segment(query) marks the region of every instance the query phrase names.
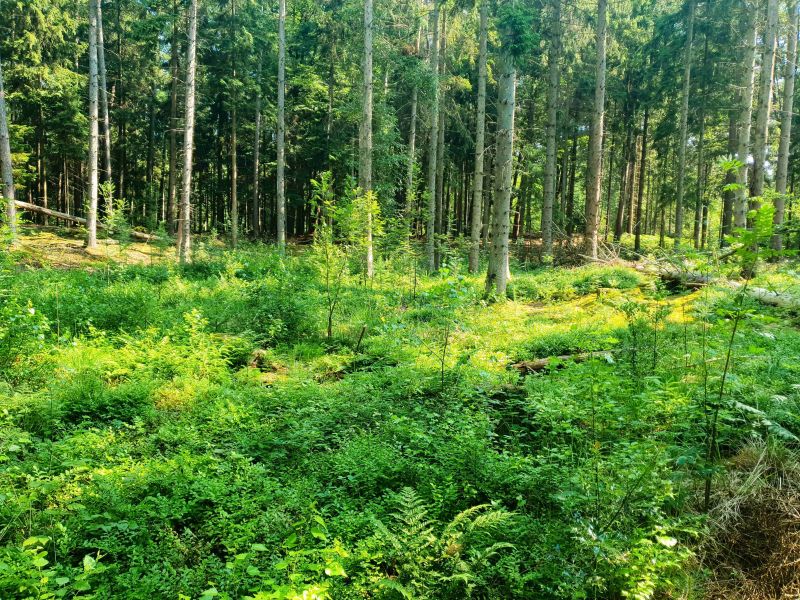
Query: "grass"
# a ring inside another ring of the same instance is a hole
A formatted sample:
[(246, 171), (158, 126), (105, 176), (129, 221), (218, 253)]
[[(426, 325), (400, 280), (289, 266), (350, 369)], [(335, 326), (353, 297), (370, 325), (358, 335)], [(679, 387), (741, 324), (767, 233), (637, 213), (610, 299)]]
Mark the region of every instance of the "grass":
[[(482, 298), (482, 279), (461, 274), (457, 261), (445, 276), (416, 276), (405, 264), (382, 263), (374, 281), (366, 285), (354, 264), (343, 283), (331, 339), (325, 336), (325, 295), (320, 266), (311, 251), (284, 258), (261, 246), (229, 253), (208, 244), (193, 265), (180, 269), (165, 256), (141, 262), (125, 247), (117, 259), (86, 257), (67, 267), (60, 256), (48, 265), (51, 234), (30, 234), (21, 250), (2, 267), (0, 346), (0, 596), (17, 598), (80, 597), (109, 598), (368, 598), (704, 598), (715, 565), (705, 545), (714, 529), (700, 511), (704, 481), (710, 475), (719, 498), (740, 478), (742, 449), (759, 443), (777, 445), (791, 458), (800, 432), (800, 392), (796, 387), (800, 336), (786, 315), (752, 304), (734, 341), (735, 364), (721, 405), (720, 434), (712, 463), (705, 460), (706, 419), (717, 390), (731, 329), (730, 289), (668, 294), (657, 282), (629, 268), (600, 266), (515, 272), (512, 301), (488, 303)], [(522, 378), (510, 365), (517, 360), (608, 349), (599, 359)], [(794, 270), (778, 268), (763, 276), (795, 286)]]

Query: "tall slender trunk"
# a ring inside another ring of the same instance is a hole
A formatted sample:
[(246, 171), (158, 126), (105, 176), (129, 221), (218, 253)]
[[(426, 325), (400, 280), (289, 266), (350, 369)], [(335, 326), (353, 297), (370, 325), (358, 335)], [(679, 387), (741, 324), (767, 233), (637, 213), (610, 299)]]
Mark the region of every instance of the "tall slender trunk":
[(545, 261), (552, 259), (553, 249), (553, 210), (555, 199), (556, 157), (557, 149), (557, 129), (560, 74), (561, 18), (561, 0), (552, 0), (551, 35), (548, 57), (547, 117), (546, 136), (546, 158), (544, 176), (544, 197), (541, 220), (543, 252)]
[[(788, 35), (788, 44), (784, 75), (783, 101), (776, 178), (776, 195), (774, 200), (775, 212), (773, 222), (778, 229), (783, 225), (784, 217), (787, 185), (794, 98), (797, 51), (798, 23), (798, 6), (796, 0), (791, 0), (788, 7), (790, 24)], [(772, 246), (774, 250), (782, 251), (783, 239), (779, 230), (772, 238)]]
[(605, 108), (606, 74), (606, 41), (607, 19), (607, 0), (598, 0), (598, 18), (596, 34), (596, 70), (595, 93), (589, 147), (589, 154), (587, 170), (586, 201), (585, 212), (586, 218), (585, 241), (584, 239), (585, 252), (592, 258), (597, 258), (598, 252), (598, 231), (599, 225), (602, 172), (602, 149)]
[(513, 154), (514, 116), (516, 96), (516, 72), (513, 56), (504, 48), (499, 55), (497, 69), (498, 77), (497, 132), (495, 164), (495, 196), (492, 220), (492, 242), (486, 282), (486, 293), (494, 292), (501, 297), (505, 296), (508, 278), (509, 240), (511, 197), (513, 182)]
[(645, 179), (647, 167), (648, 141), (649, 107), (645, 106), (642, 130), (639, 182), (636, 206), (636, 217), (634, 229), (635, 231), (634, 250), (638, 253), (641, 249), (641, 238), (643, 222), (642, 214), (645, 185)]
[[(447, 222), (445, 200), (445, 162), (444, 158), (445, 144), (446, 111), (442, 108), (443, 100), (443, 91), (440, 83), (439, 96), (439, 121), (437, 130), (436, 185), (436, 210), (435, 231), (437, 235), (434, 257), (435, 270), (439, 270), (441, 263), (442, 246), (447, 233), (446, 228)], [(439, 39), (440, 43), (438, 58), (438, 70), (440, 82), (444, 80), (446, 69), (447, 23), (447, 12), (441, 14), (441, 23)]]
[(686, 178), (686, 155), (689, 101), (691, 80), (692, 62), (692, 53), (696, 0), (689, 0), (689, 9), (684, 64), (684, 72), (680, 124), (680, 136), (678, 150), (678, 177), (675, 220), (675, 237), (674, 242), (676, 248), (680, 245), (683, 233), (685, 188)]
[(475, 162), (470, 232), (469, 270), (473, 274), (478, 272), (479, 267), (483, 194), (485, 155), (486, 88), (487, 72), (488, 4), (488, 0), (481, 0), (480, 9), (479, 55), (478, 62), (478, 88), (476, 130)]
[(286, 223), (285, 178), (285, 63), (286, 41), (285, 29), (286, 15), (286, 0), (279, 0), (279, 42), (278, 65), (278, 98), (277, 121), (277, 165), (276, 170), (277, 190), (276, 201), (277, 243), (280, 251), (284, 253), (286, 246)]
[(754, 137), (753, 160), (753, 175), (752, 196), (750, 209), (756, 209), (760, 207), (765, 183), (765, 168), (769, 130), (769, 120), (771, 112), (774, 70), (776, 50), (778, 21), (778, 0), (767, 0), (767, 22), (764, 37), (761, 67), (758, 104)]
[(374, 274), (373, 245), (373, 183), (372, 178), (373, 122), (373, 0), (365, 0), (364, 7), (364, 44), (362, 116), (359, 139), (359, 185), (366, 199), (367, 210), (366, 253), (366, 273), (368, 278), (372, 278)]
[(427, 202), (426, 225), (426, 256), (429, 271), (433, 272), (436, 268), (435, 257), (436, 234), (435, 230), (436, 218), (436, 188), (439, 111), (439, 79), (438, 75), (439, 31), (439, 0), (433, 0), (433, 9), (430, 17), (431, 37), (429, 42), (430, 60), (430, 69), (435, 79), (431, 97), (430, 118), (430, 126), (427, 173)]
[(577, 133), (572, 133), (571, 147), (569, 155), (569, 177), (565, 211), (566, 228), (567, 238), (571, 246), (574, 229), (574, 205), (576, 178), (577, 158)]
[(103, 137), (104, 143), (104, 167), (106, 180), (111, 182), (112, 174), (111, 151), (111, 133), (106, 70), (104, 32), (102, 12), (102, 0), (97, 0), (97, 53), (99, 74), (100, 103), (102, 114)]
[(741, 70), (741, 83), (740, 110), (737, 129), (737, 159), (740, 164), (737, 173), (734, 206), (734, 227), (743, 228), (747, 225), (748, 158), (751, 133), (752, 104), (753, 98), (755, 70), (755, 56), (757, 33), (757, 22), (755, 9), (746, 5), (744, 12), (744, 23), (743, 36), (745, 44), (740, 65)]
[(231, 54), (231, 66), (233, 90), (231, 101), (230, 174), (231, 196), (231, 211), (230, 215), (231, 225), (231, 243), (234, 249), (238, 243), (239, 221), (238, 182), (238, 164), (237, 131), (238, 127), (237, 114), (238, 95), (236, 91), (237, 82), (236, 45), (236, 0), (231, 0), (230, 4), (231, 10), (231, 26), (230, 31), (232, 47)]
[[(416, 140), (418, 108), (418, 85), (415, 83), (412, 90), (408, 150), (408, 158), (406, 178), (406, 193), (404, 214), (406, 221), (407, 233), (411, 235), (411, 229), (412, 219), (416, 196), (415, 191), (414, 172), (416, 153)], [(421, 29), (418, 29), (415, 50), (415, 57), (419, 57)]]
[(697, 196), (695, 202), (695, 215), (693, 236), (694, 238), (694, 248), (699, 249), (701, 245), (704, 207), (705, 204), (703, 176), (705, 167), (704, 163), (706, 118), (706, 107), (709, 83), (711, 76), (709, 60), (709, 42), (707, 33), (704, 37), (703, 70), (703, 83), (699, 118), (700, 124), (700, 130), (697, 157)]
[(171, 44), (171, 58), (170, 62), (171, 78), (170, 111), (169, 165), (169, 187), (166, 219), (168, 232), (172, 235), (176, 233), (177, 193), (177, 145), (178, 111), (179, 61), (178, 38), (178, 13), (177, 0), (173, 0), (173, 22)]
[(17, 231), (16, 224), (15, 188), (13, 176), (13, 170), (8, 122), (8, 113), (6, 105), (2, 67), (2, 61), (0, 57), (0, 165), (2, 173), (3, 187), (3, 197), (6, 202), (6, 221), (9, 228), (12, 244), (15, 240)]
[[(732, 186), (736, 183), (737, 177), (737, 173), (729, 169), (725, 176), (725, 189), (723, 192), (723, 201), (721, 225), (720, 240), (723, 246), (725, 237), (731, 235), (733, 231), (733, 217), (734, 203), (736, 194)], [(737, 148), (737, 130), (736, 111), (732, 110), (729, 113), (728, 151), (731, 156), (736, 156)]]
[(89, 204), (87, 208), (87, 235), (86, 246), (91, 249), (97, 247), (97, 217), (98, 195), (98, 153), (99, 149), (98, 130), (98, 60), (97, 51), (98, 29), (97, 25), (98, 11), (98, 0), (89, 0), (90, 21), (89, 42), (89, 109), (90, 131), (88, 163), (89, 171)]
[(179, 225), (181, 232), (179, 250), (180, 263), (187, 263), (191, 257), (191, 210), (192, 174), (194, 143), (195, 113), (195, 94), (197, 31), (197, 0), (190, 0), (188, 29), (185, 111), (184, 161)]
[(253, 185), (252, 214), (251, 218), (252, 222), (253, 235), (257, 238), (260, 237), (260, 221), (261, 217), (260, 198), (260, 158), (262, 115), (262, 92), (260, 83), (262, 70), (263, 59), (261, 54), (259, 54), (258, 69), (258, 84), (255, 106), (254, 160), (253, 171)]

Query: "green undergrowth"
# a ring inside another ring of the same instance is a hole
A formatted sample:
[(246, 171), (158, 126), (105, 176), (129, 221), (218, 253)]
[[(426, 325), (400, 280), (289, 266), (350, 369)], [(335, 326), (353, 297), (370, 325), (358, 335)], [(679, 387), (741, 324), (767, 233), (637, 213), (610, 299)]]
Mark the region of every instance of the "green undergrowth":
[[(706, 532), (700, 509), (704, 482), (721, 480), (726, 460), (748, 441), (770, 438), (793, 449), (800, 431), (800, 339), (790, 316), (747, 303), (733, 343), (734, 360), (721, 403), (717, 397), (733, 322), (734, 293), (723, 288), (672, 295), (651, 279), (624, 267), (587, 267), (514, 273), (512, 301), (486, 302), (481, 279), (451, 271), (428, 278), (405, 263), (384, 264), (370, 283), (350, 264), (338, 290), (331, 337), (325, 333), (329, 306), (323, 268), (310, 252), (284, 258), (262, 247), (234, 253), (212, 251), (191, 265), (111, 266), (97, 271), (3, 268), (0, 316), (0, 598), (554, 598), (700, 598), (701, 571), (693, 555)], [(558, 362), (524, 378), (511, 365), (516, 361), (597, 351), (595, 360)], [(707, 419), (718, 408), (720, 433), (707, 457)], [(796, 284), (796, 274), (787, 268), (771, 278)]]

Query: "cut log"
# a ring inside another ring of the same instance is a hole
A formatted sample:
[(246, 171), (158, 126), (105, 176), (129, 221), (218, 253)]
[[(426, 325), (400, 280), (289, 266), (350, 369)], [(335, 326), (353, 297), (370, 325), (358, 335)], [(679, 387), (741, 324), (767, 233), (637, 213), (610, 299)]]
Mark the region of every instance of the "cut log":
[[(82, 225), (86, 226), (86, 219), (42, 207), (22, 201), (17, 200), (15, 203), (18, 209), (48, 216), (60, 219)], [(144, 233), (133, 230), (128, 231), (131, 238), (143, 241), (159, 241), (162, 239), (157, 236)], [(98, 221), (97, 227), (104, 230), (108, 228), (103, 224)]]
[[(679, 283), (688, 288), (698, 288), (711, 284), (724, 286), (739, 290), (745, 287), (744, 283), (694, 272), (660, 268), (648, 265), (636, 265), (636, 270), (658, 276), (662, 280), (674, 283)], [(745, 292), (748, 297), (768, 305), (795, 310), (800, 310), (800, 297), (757, 287), (747, 286)]]
[(594, 358), (605, 358), (610, 361), (610, 356), (613, 351), (599, 351), (557, 356), (526, 361), (521, 361), (512, 365), (517, 370), (522, 374), (526, 374), (544, 371), (549, 368), (562, 368), (570, 363), (576, 363), (585, 362)]

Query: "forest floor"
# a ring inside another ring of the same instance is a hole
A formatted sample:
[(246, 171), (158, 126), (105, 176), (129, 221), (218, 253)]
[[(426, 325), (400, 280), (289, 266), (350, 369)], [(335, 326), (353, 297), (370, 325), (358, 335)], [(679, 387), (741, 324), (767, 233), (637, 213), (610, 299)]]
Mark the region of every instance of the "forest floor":
[[(263, 245), (231, 252), (201, 241), (193, 265), (176, 266), (172, 250), (143, 244), (109, 244), (89, 255), (79, 239), (56, 230), (29, 229), (0, 268), (0, 598), (468, 598), (743, 598), (751, 600), (796, 598), (800, 589), (800, 442), (800, 335), (795, 314), (763, 305), (724, 286), (685, 291), (622, 264), (534, 270), (513, 263), (512, 300), (491, 303), (482, 297), (482, 278), (467, 275), (456, 257), (435, 277), (420, 275), (407, 256), (381, 263), (374, 280), (366, 282), (352, 256), (339, 279), (331, 276), (331, 260), (312, 246), (285, 258)], [(792, 264), (764, 267), (756, 284), (796, 294), (800, 279)], [(545, 369), (526, 374), (515, 366), (522, 361), (591, 353), (590, 360), (552, 359)], [(331, 337), (326, 325), (333, 300)]]

